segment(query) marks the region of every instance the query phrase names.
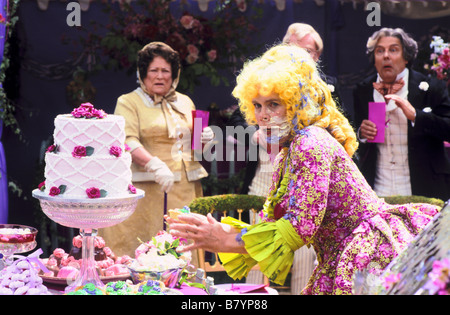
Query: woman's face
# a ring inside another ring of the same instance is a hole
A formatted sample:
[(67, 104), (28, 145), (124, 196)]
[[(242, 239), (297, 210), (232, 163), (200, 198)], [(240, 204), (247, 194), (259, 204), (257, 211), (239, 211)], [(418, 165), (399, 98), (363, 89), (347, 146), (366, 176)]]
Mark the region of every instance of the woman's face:
[(162, 95), (162, 96), (167, 94), (171, 87), (173, 82), (171, 65), (162, 57), (156, 56), (153, 60), (149, 65), (146, 77), (144, 78), (143, 82), (147, 90), (151, 94)]
[(275, 125), (281, 121), (285, 121), (286, 117), (286, 106), (282, 104), (281, 100), (277, 94), (273, 93), (267, 96), (259, 95), (252, 100), (253, 104), (255, 107), (255, 117), (259, 126), (264, 127), (271, 125)]

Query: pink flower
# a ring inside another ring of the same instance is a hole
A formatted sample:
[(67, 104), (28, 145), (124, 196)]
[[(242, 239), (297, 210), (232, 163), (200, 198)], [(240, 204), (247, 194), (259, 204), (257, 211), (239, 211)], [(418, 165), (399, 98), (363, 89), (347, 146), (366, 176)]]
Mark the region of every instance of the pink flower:
[(210, 62), (214, 62), (216, 60), (217, 56), (217, 52), (214, 48), (213, 50), (211, 50), (207, 53), (208, 61)]
[(95, 187), (90, 187), (92, 188), (87, 188), (86, 191), (88, 198), (94, 199), (96, 198), (100, 198), (101, 196), (100, 190), (99, 189)]
[(194, 55), (190, 54), (186, 57), (186, 61), (188, 64), (192, 64), (195, 63), (198, 59), (198, 55)]
[(50, 190), (49, 195), (51, 196), (55, 196), (59, 195), (61, 191), (60, 190), (58, 187), (54, 186), (50, 188)]
[(366, 268), (370, 261), (370, 258), (368, 254), (363, 252), (362, 252), (358, 254), (355, 259), (356, 267), (360, 270), (362, 270)]
[(77, 236), (74, 238), (73, 237), (73, 242), (72, 242), (74, 247), (81, 248), (82, 246), (82, 237), (79, 235)]
[(190, 55), (193, 55), (198, 57), (199, 51), (199, 50), (195, 45), (189, 44), (187, 47), (188, 51)]
[(131, 150), (131, 148), (126, 144), (124, 144), (125, 150), (126, 152), (127, 150), (127, 152)]
[(183, 15), (180, 20), (181, 25), (186, 29), (192, 29), (192, 28), (194, 25), (195, 20), (193, 16), (189, 15)]
[(95, 109), (93, 105), (90, 103), (84, 103), (79, 106), (81, 107), (76, 108), (71, 112), (72, 116), (76, 118), (104, 118), (108, 115), (102, 110), (99, 110)]
[(120, 147), (116, 146), (112, 146), (110, 149), (109, 153), (112, 155), (117, 156), (115, 157), (120, 157), (122, 152), (122, 149)]
[(131, 193), (136, 194), (136, 192), (137, 192), (135, 187), (133, 185), (129, 184), (128, 188)]
[(76, 158), (80, 158), (86, 156), (86, 147), (82, 146), (76, 146), (73, 151), (72, 154), (72, 156)]

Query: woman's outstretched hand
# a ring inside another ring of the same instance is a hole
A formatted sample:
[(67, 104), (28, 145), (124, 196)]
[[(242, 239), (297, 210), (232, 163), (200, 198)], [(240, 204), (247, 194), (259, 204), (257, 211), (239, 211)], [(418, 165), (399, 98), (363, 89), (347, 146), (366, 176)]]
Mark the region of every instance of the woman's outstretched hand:
[(228, 252), (245, 253), (245, 248), (235, 240), (238, 233), (234, 228), (229, 225), (220, 223), (210, 214), (206, 216), (190, 213), (192, 214), (182, 214), (178, 216), (178, 221), (166, 216), (166, 220), (169, 225), (169, 232), (174, 236), (183, 238), (194, 241), (189, 244), (184, 246), (180, 246), (177, 250), (183, 252), (200, 248), (207, 251), (214, 252)]

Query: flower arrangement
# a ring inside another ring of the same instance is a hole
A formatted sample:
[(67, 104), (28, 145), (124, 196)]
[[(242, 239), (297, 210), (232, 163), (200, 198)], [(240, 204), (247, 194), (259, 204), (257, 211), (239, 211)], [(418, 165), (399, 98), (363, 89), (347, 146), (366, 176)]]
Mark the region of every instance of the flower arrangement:
[(430, 55), (430, 59), (432, 63), (431, 69), (436, 75), (438, 79), (447, 81), (447, 85), (450, 85), (450, 43), (445, 43), (443, 39), (439, 36), (433, 36), (433, 40), (430, 44), (430, 48), (434, 50), (432, 54)]
[[(230, 69), (253, 48), (249, 44), (249, 40), (256, 29), (251, 22), (249, 18), (240, 11), (240, 5), (234, 1), (224, 0), (216, 1), (216, 7), (214, 17), (209, 19), (201, 16), (196, 16), (186, 11), (179, 16), (175, 14), (171, 1), (163, 0), (137, 0), (132, 2), (120, 0), (120, 4), (104, 1), (105, 11), (110, 16), (110, 24), (100, 26), (98, 22), (92, 21), (99, 33), (88, 32), (86, 37), (81, 39), (81, 44), (91, 53), (90, 60), (102, 60), (106, 56), (106, 69), (127, 70), (129, 74), (135, 73), (137, 53), (143, 46), (153, 41), (165, 42), (180, 54), (182, 65), (181, 77), (178, 87), (181, 91), (192, 92), (200, 77), (205, 76), (210, 78), (212, 85), (217, 86), (222, 82), (228, 84), (225, 78), (219, 74), (219, 69)], [(259, 17), (261, 12), (256, 9), (252, 19)], [(102, 65), (88, 65), (93, 69), (101, 69)], [(181, 6), (188, 5), (182, 2)]]
[(148, 280), (158, 280), (164, 282), (165, 285), (171, 288), (182, 283), (187, 278), (189, 273), (188, 269), (191, 258), (191, 252), (179, 253), (176, 250), (180, 245), (186, 242), (186, 240), (175, 237), (165, 231), (161, 231), (149, 241), (145, 243), (138, 239), (141, 243), (135, 251), (135, 258), (129, 266), (133, 282), (137, 283)]

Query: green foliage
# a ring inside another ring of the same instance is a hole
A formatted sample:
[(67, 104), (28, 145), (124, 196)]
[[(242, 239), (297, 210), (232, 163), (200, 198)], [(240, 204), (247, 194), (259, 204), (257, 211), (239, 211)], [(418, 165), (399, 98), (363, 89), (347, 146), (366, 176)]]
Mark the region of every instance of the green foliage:
[(92, 56), (91, 60), (97, 60), (102, 61), (89, 67), (95, 71), (104, 69), (115, 70), (125, 70), (130, 75), (136, 73), (137, 52), (150, 42), (158, 41), (165, 42), (180, 54), (182, 69), (178, 89), (182, 92), (193, 92), (195, 86), (199, 85), (201, 76), (209, 78), (212, 86), (230, 85), (225, 76), (221, 74), (220, 70), (232, 71), (236, 67), (240, 67), (243, 59), (256, 48), (250, 44), (250, 39), (257, 30), (251, 23), (262, 15), (262, 11), (257, 9), (255, 14), (249, 18), (234, 1), (215, 1), (216, 5), (214, 17), (209, 19), (201, 16), (194, 16), (188, 12), (189, 8), (187, 4), (180, 3), (183, 13), (181, 17), (177, 17), (171, 12), (170, 1), (164, 0), (138, 0), (130, 2), (123, 1), (119, 4), (104, 2), (104, 12), (109, 15), (109, 23), (102, 25), (95, 21), (91, 22), (90, 28), (80, 42)]
[(229, 194), (222, 194), (224, 195), (219, 195), (203, 197), (197, 198), (190, 203), (189, 207), (191, 210), (191, 212), (199, 213), (205, 215), (208, 213), (228, 211), (240, 209), (246, 211), (253, 209), (258, 210), (262, 210), (265, 201), (265, 197), (251, 195)]
[(421, 196), (390, 196), (388, 197), (383, 197), (386, 202), (386, 203), (394, 205), (398, 204), (417, 203), (425, 203), (435, 205), (441, 207), (443, 207), (444, 203), (441, 199), (425, 197)]
[[(6, 79), (6, 72), (10, 65), (10, 45), (8, 40), (6, 40), (4, 46), (3, 58), (2, 62), (0, 66), (0, 120), (2, 120), (5, 127), (11, 128), (15, 134), (21, 136), (21, 130), (19, 126), (18, 122), (15, 116), (16, 110), (16, 105), (13, 100), (9, 99), (4, 89), (3, 85)], [(6, 39), (11, 38), (12, 33), (15, 29), (15, 26), (19, 18), (16, 15), (17, 8), (19, 4), (20, 0), (9, 0), (9, 10), (7, 19), (5, 21), (7, 31), (5, 35)]]

